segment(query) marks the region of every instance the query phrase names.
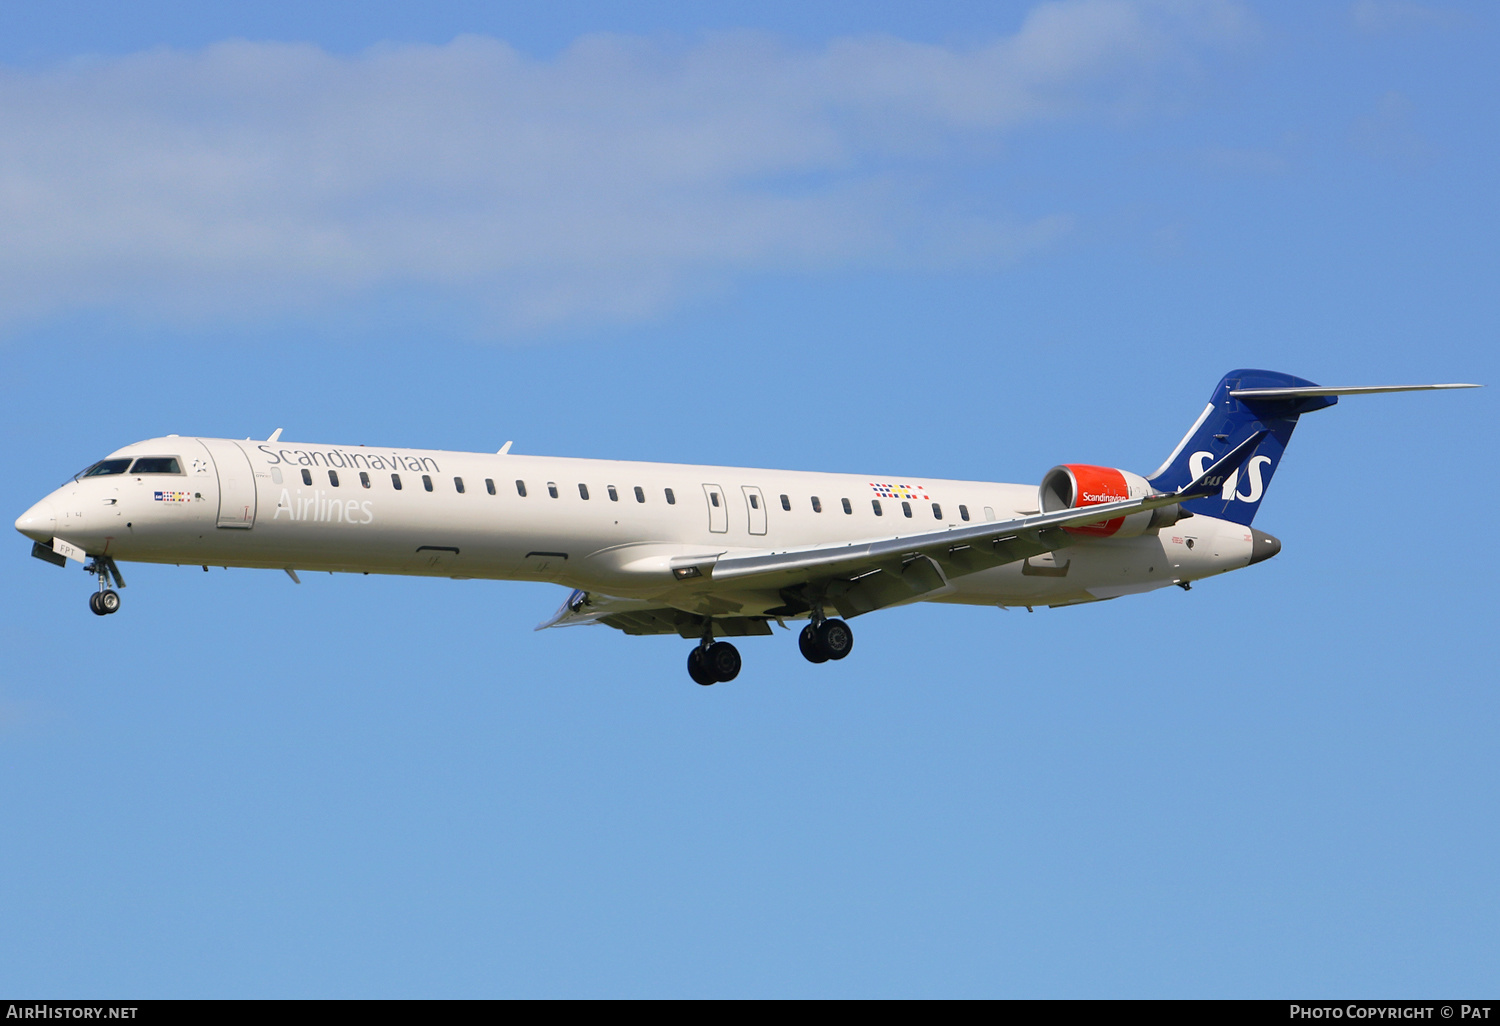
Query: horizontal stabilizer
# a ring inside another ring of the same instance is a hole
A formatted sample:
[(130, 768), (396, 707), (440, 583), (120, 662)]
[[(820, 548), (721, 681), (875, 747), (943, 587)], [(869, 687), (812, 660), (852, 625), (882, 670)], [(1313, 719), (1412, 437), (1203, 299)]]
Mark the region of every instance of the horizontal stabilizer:
[(1385, 386), (1325, 387), (1320, 386), (1283, 388), (1254, 388), (1229, 390), (1228, 394), (1237, 399), (1282, 399), (1319, 397), (1431, 390), (1460, 389), (1482, 387), (1481, 385), (1464, 383)]

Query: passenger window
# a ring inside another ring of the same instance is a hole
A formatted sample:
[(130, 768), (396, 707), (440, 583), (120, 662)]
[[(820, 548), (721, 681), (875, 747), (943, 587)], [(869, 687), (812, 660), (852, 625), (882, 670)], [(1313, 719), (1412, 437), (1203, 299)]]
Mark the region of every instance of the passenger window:
[(456, 477), (453, 479), (456, 491), (461, 494), (465, 493), (465, 486), (461, 477)]
[(280, 467), (276, 466), (271, 466), (270, 471), (271, 479), (273, 483), (278, 485), (283, 483), (283, 478)]
[(851, 501), (847, 498), (841, 499), (842, 508), (845, 514), (852, 514), (852, 508)]
[(312, 482), (312, 478), (309, 470), (304, 467), (301, 471), (301, 475), (304, 485), (311, 486)]
[(558, 498), (558, 490), (556, 484), (553, 482), (548, 482), (547, 485), (549, 496), (555, 499)]
[(788, 494), (780, 494), (780, 500), (782, 507), (785, 511), (791, 511), (791, 503)]
[(813, 496), (811, 500), (812, 507), (815, 513), (822, 513), (822, 508), (819, 497)]
[(517, 479), (515, 483), (518, 494), (521, 497), (526, 497), (527, 493), (526, 487), (523, 480)]
[(618, 492), (615, 486), (609, 485), (607, 489), (608, 498), (612, 501), (618, 501)]
[(712, 506), (716, 508), (720, 505), (718, 492), (710, 492), (710, 501)]
[(493, 479), (485, 479), (486, 490), (489, 495), (493, 496), (497, 494), (496, 486)]
[(122, 459), (111, 459), (98, 462), (83, 472), (80, 477), (106, 476), (126, 473), (132, 461), (128, 458)]
[(749, 501), (751, 509), (759, 510), (758, 496), (754, 494), (749, 494)]
[(402, 483), (399, 474), (393, 473), (391, 475), (392, 486), (396, 490), (402, 490)]
[(961, 519), (966, 522), (970, 520), (970, 515), (966, 505), (960, 504), (959, 509)]
[(645, 497), (643, 489), (641, 486), (634, 486), (634, 493), (638, 503), (645, 503)]
[(339, 487), (339, 481), (337, 473), (335, 470), (329, 469), (328, 474), (329, 482), (332, 487)]
[(581, 499), (587, 501), (589, 498), (589, 493), (586, 484), (580, 483), (579, 482), (578, 489)]
[(873, 511), (876, 516), (882, 516), (883, 512), (880, 500), (878, 499), (872, 499), (872, 507)]
[(935, 519), (942, 520), (942, 515), (941, 506), (937, 503), (933, 503), (932, 506), (933, 512)]
[(177, 459), (173, 457), (144, 457), (136, 459), (131, 471), (135, 474), (180, 474), (181, 472)]
[(666, 501), (669, 505), (675, 504), (675, 496), (673, 490), (669, 487), (664, 489), (664, 493)]
[(367, 472), (361, 471), (359, 475), (360, 481), (362, 486), (367, 489), (371, 487), (370, 479)]
[(901, 503), (903, 511), (905, 517), (910, 518), (912, 517), (912, 510), (909, 501), (904, 501)]
[(423, 474), (421, 478), (426, 491), (431, 492), (433, 491), (433, 486), (430, 475)]

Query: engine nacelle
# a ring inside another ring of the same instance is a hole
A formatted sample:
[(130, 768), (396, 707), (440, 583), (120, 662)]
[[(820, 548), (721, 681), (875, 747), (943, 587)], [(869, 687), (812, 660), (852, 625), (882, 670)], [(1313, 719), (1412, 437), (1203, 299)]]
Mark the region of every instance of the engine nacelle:
[[(1040, 512), (1047, 513), (1143, 497), (1152, 493), (1152, 485), (1139, 475), (1118, 469), (1088, 465), (1060, 465), (1048, 471), (1040, 485), (1038, 499)], [(1190, 514), (1174, 505), (1115, 518), (1095, 524), (1064, 528), (1071, 533), (1095, 537), (1134, 537), (1175, 523)]]

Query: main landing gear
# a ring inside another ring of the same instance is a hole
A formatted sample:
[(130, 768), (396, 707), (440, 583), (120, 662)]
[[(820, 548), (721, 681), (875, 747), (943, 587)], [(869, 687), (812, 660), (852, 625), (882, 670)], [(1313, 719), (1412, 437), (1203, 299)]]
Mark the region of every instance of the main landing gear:
[[(741, 657), (736, 647), (725, 641), (712, 641), (712, 625), (705, 625), (704, 638), (688, 655), (688, 672), (693, 682), (705, 686), (733, 680), (741, 670)], [(814, 608), (814, 620), (802, 629), (799, 638), (799, 647), (804, 657), (814, 664), (843, 659), (852, 651), (853, 632), (843, 620), (823, 618), (820, 609)]]
[(691, 651), (688, 658), (688, 672), (694, 683), (705, 686), (733, 680), (739, 673), (741, 666), (741, 657), (736, 647), (727, 642), (711, 642), (707, 639)]
[(807, 660), (815, 664), (844, 658), (852, 651), (853, 639), (852, 631), (843, 620), (818, 617), (801, 630), (799, 637), (799, 647), (802, 654)]
[(91, 563), (85, 565), (85, 571), (96, 574), (98, 578), (98, 590), (89, 597), (89, 608), (97, 615), (102, 616), (114, 613), (120, 609), (121, 599), (118, 593), (110, 587), (112, 575), (116, 587), (124, 588), (125, 583), (113, 559), (107, 556), (95, 557)]

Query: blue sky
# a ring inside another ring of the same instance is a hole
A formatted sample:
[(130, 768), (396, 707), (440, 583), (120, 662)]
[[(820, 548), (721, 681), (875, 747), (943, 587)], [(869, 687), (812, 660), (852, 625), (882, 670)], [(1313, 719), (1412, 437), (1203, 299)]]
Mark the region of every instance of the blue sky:
[[(1497, 380), (1496, 13), (1486, 4), (1122, 2), (1046, 4), (407, 5), (304, 3), (221, 11), (190, 4), (9, 6), (0, 16), (0, 339), (11, 515), (111, 448), (167, 432), (490, 450), (883, 473), (1031, 482), (1063, 460), (1152, 469), (1230, 367), (1269, 367), (1332, 384)], [(855, 620), (856, 652), (840, 665), (806, 665), (791, 635), (746, 640), (741, 678), (707, 690), (687, 682), (684, 642), (585, 629), (533, 633), (562, 590), (529, 584), (358, 578), (131, 565), (120, 615), (90, 616), (84, 575), (32, 560), (19, 534), (0, 570), (0, 992), (14, 995), (265, 996), (1425, 996), (1493, 990), (1497, 951), (1494, 569), (1493, 391), (1350, 399), (1305, 421), (1255, 521), (1286, 545), (1275, 560), (1195, 587), (1059, 611), (912, 607)]]

